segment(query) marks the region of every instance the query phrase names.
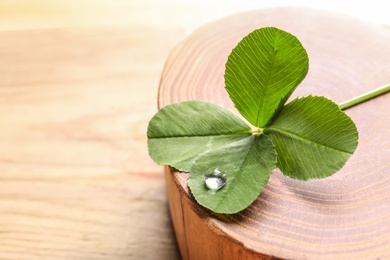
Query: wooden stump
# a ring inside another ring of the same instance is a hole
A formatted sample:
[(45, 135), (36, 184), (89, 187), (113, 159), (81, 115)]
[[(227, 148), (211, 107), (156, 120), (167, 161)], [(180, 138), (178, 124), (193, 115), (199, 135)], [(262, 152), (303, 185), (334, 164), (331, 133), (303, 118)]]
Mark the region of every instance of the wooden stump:
[[(272, 259), (277, 258), (300, 259), (383, 259), (390, 257), (390, 93), (345, 111), (356, 123), (359, 133), (359, 145), (355, 153), (341, 170), (329, 178), (304, 182), (296, 181), (284, 176), (279, 170), (275, 170), (261, 195), (248, 209), (233, 215), (214, 215), (197, 204), (188, 192), (186, 173), (173, 172), (166, 166), (166, 178), (170, 209), (180, 250), (184, 259)], [(242, 14), (224, 19), (199, 29), (173, 50), (167, 61), (162, 75), (159, 93), (159, 107), (185, 100), (201, 100), (214, 102), (236, 111), (224, 88), (224, 65), (231, 50), (242, 38), (254, 29), (267, 26), (274, 26), (296, 35), (308, 52), (310, 61), (309, 74), (292, 96), (323, 95), (338, 103), (390, 82), (390, 30), (336, 14), (310, 10), (282, 8), (256, 11)]]

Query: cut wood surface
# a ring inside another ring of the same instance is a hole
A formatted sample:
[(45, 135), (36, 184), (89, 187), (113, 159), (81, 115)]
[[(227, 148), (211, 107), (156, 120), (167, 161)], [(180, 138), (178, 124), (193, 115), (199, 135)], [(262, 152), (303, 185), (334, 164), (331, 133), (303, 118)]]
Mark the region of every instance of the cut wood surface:
[[(377, 98), (347, 110), (347, 114), (355, 121), (359, 132), (359, 145), (355, 153), (343, 168), (329, 178), (304, 182), (296, 181), (284, 176), (279, 170), (275, 170), (261, 195), (248, 209), (233, 215), (214, 215), (195, 203), (188, 190), (186, 173), (174, 172), (167, 166), (166, 175), (170, 208), (181, 253), (184, 259), (253, 259), (257, 258), (318, 259), (390, 259), (390, 93)], [(250, 12), (227, 18), (200, 28), (172, 51), (164, 68), (159, 93), (159, 107), (183, 100), (197, 100), (212, 101), (236, 111), (225, 90), (223, 81), (224, 65), (231, 50), (243, 37), (254, 29), (266, 26), (275, 26), (290, 32), (298, 37), (308, 52), (310, 63), (309, 74), (292, 96), (322, 95), (339, 103), (390, 82), (390, 31), (380, 26), (376, 26), (351, 18), (319, 11), (283, 8)]]

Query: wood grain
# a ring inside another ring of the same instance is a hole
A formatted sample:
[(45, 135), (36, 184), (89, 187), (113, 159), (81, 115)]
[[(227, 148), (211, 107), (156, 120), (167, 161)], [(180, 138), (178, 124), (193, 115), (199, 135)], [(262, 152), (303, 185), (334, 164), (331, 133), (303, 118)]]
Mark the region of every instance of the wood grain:
[(146, 27), (127, 28), (90, 28), (26, 30), (0, 32), (0, 244), (0, 260), (27, 259), (111, 259), (179, 259), (167, 206), (163, 169), (149, 159), (146, 143), (146, 129), (149, 118), (155, 113), (158, 82), (164, 60), (171, 47), (184, 36), (183, 30), (173, 29), (162, 31)]
[[(186, 259), (263, 259), (276, 258), (301, 259), (390, 259), (390, 163), (389, 159), (390, 147), (390, 96), (387, 94), (346, 111), (356, 123), (359, 133), (359, 146), (344, 168), (329, 178), (304, 182), (295, 181), (286, 177), (278, 170), (274, 171), (267, 185), (257, 200), (247, 209), (235, 215), (214, 215), (197, 205), (188, 193), (186, 173), (173, 172), (167, 166), (166, 175), (171, 213), (182, 256)], [(300, 39), (308, 52), (310, 60), (310, 69), (307, 77), (292, 96), (323, 95), (338, 103), (390, 82), (390, 32), (383, 27), (371, 25), (348, 17), (313, 10), (280, 8), (246, 13), (221, 20), (199, 29), (171, 52), (162, 75), (159, 94), (159, 108), (174, 102), (196, 99), (215, 102), (236, 111), (226, 93), (223, 81), (224, 65), (230, 51), (240, 39), (254, 29), (265, 26), (275, 26), (293, 33)]]

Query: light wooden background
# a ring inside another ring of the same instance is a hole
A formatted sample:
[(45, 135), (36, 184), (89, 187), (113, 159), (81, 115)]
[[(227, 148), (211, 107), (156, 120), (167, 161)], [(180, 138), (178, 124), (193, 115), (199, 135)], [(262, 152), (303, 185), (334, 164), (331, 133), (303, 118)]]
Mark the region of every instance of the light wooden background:
[[(1, 0), (0, 5), (0, 260), (17, 259), (179, 259), (168, 212), (162, 167), (156, 165), (149, 159), (146, 144), (146, 129), (149, 118), (156, 112), (157, 89), (164, 62), (171, 49), (195, 28), (209, 21), (243, 10), (282, 5), (289, 1), (205, 1), (153, 0), (137, 1), (127, 0), (113, 1), (85, 0), (81, 1), (23, 0)], [(377, 23), (390, 19), (381, 11), (386, 9), (370, 0), (370, 6), (357, 5), (352, 9), (338, 0), (337, 7), (331, 3), (315, 6), (353, 14)], [(296, 5), (313, 7), (312, 1), (296, 1)]]

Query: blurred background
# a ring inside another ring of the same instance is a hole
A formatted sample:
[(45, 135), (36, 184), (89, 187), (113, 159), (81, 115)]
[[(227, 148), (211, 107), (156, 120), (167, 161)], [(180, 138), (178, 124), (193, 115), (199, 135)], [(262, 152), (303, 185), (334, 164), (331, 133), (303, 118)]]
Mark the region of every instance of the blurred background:
[(341, 13), (381, 25), (390, 25), (390, 18), (386, 1), (292, 1), (174, 0), (119, 0), (115, 1), (91, 0), (68, 1), (38, 0), (0, 0), (0, 260), (17, 259), (180, 259), (174, 237), (167, 206), (163, 169), (149, 160), (146, 143), (146, 129), (148, 121), (157, 110), (157, 92), (159, 79), (164, 63), (171, 49), (195, 29), (211, 21), (242, 11), (283, 6), (312, 8)]
[(141, 1), (129, 0), (105, 1), (99, 0), (63, 1), (37, 0), (33, 1), (25, 0), (1, 0), (0, 5), (0, 24), (2, 30), (13, 29), (29, 29), (58, 27), (101, 26), (135, 26), (142, 25), (160, 28), (179, 27), (189, 31), (207, 22), (241, 11), (282, 6), (289, 6), (315, 8), (339, 12), (358, 17), (375, 23), (388, 24), (390, 20), (385, 3), (379, 0), (365, 1), (338, 1), (280, 0), (247, 0), (243, 1), (225, 0), (208, 1), (204, 0), (193, 1), (187, 0), (147, 0)]

